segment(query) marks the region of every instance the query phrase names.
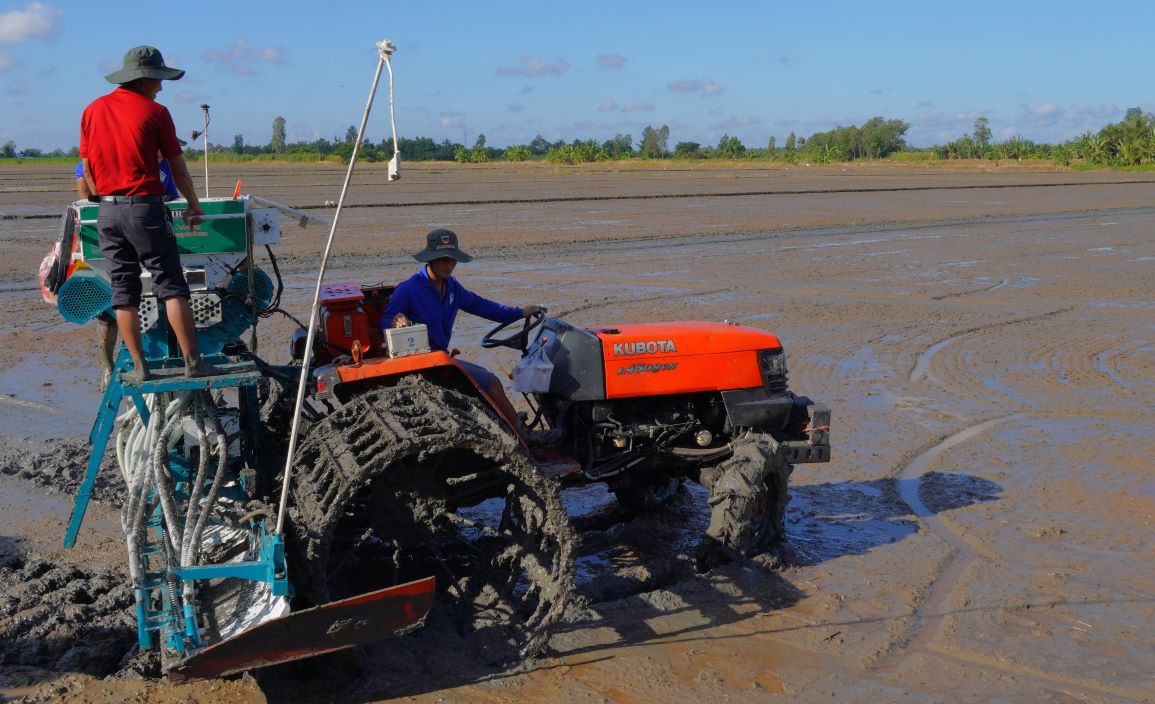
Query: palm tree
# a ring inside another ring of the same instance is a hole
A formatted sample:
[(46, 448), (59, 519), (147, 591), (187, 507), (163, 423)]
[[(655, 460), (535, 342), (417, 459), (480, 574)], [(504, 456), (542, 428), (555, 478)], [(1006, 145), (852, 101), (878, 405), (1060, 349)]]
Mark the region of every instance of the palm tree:
[(1123, 165), (1138, 165), (1141, 160), (1141, 153), (1138, 142), (1127, 140), (1119, 140), (1116, 146), (1116, 149), (1119, 159)]
[(1099, 165), (1107, 163), (1110, 157), (1109, 143), (1102, 135), (1087, 135), (1088, 139), (1089, 157), (1092, 162)]

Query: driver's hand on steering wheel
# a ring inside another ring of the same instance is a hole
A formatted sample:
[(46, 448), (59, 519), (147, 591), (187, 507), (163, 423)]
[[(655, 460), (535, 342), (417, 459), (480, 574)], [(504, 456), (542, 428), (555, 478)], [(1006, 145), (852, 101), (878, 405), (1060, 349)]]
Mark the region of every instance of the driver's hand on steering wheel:
[(411, 326), (412, 323), (404, 313), (399, 312), (392, 318), (392, 328), (399, 328)]
[(524, 306), (522, 312), (522, 317), (528, 318), (538, 313), (543, 313), (547, 312), (547, 307), (535, 304)]

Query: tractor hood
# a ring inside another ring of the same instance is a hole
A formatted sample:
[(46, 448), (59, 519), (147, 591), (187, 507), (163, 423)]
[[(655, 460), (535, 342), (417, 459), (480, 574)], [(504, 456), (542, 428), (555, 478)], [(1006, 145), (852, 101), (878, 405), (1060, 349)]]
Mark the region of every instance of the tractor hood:
[(633, 323), (614, 327), (586, 328), (601, 341), (607, 398), (620, 398), (646, 395), (714, 391), (759, 387), (763, 385), (757, 354), (759, 350), (781, 350), (781, 343), (776, 336), (758, 329), (725, 323), (702, 322)]
[(729, 353), (764, 349), (781, 348), (781, 343), (775, 335), (759, 329), (727, 323), (707, 322), (668, 322), (664, 323), (642, 323), (608, 327), (592, 327), (587, 329), (602, 341), (607, 362), (629, 360), (639, 357), (655, 357)]

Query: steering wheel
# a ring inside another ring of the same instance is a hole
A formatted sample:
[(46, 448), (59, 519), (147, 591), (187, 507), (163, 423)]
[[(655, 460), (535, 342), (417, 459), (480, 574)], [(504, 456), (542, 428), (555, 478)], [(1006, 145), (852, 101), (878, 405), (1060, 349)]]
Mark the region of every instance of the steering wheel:
[(546, 317), (546, 309), (540, 309), (525, 319), (521, 330), (504, 338), (496, 338), (495, 336), (509, 326), (517, 322), (516, 320), (500, 324), (485, 334), (481, 340), (480, 345), (484, 348), (508, 347), (522, 352), (523, 356), (527, 352), (530, 333), (542, 325)]

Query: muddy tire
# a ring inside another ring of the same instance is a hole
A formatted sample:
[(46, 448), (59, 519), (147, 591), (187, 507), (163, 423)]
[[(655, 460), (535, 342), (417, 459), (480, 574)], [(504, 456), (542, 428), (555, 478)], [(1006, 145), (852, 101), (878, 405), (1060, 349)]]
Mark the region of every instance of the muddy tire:
[(747, 439), (737, 444), (733, 455), (723, 463), (709, 471), (711, 475), (702, 482), (710, 489), (708, 501), (711, 513), (706, 535), (724, 548), (747, 557), (754, 556), (782, 540), (785, 534), (784, 520), (788, 494), (788, 479), (793, 468), (777, 451), (777, 444), (769, 436), (753, 433)]
[(394, 387), (366, 392), (308, 430), (298, 452), (290, 506), (289, 564), (296, 591), (307, 603), (318, 604), (428, 575), (436, 576), (440, 600), (458, 612), (462, 632), (487, 631), (522, 657), (533, 656), (543, 647), (551, 626), (562, 616), (573, 593), (573, 537), (554, 484), (541, 477), (515, 440), (478, 400), (414, 377)]

